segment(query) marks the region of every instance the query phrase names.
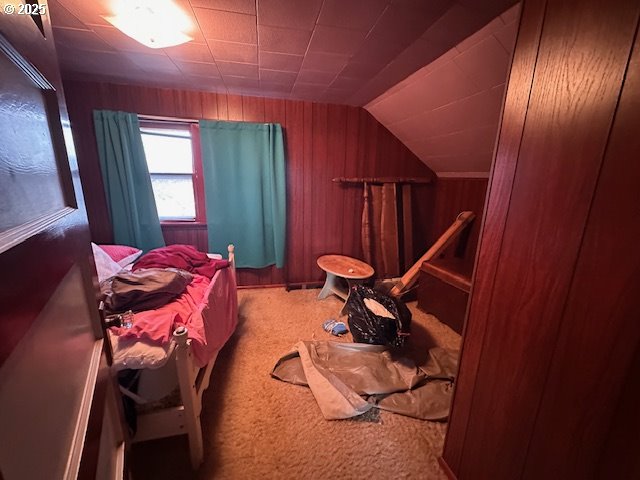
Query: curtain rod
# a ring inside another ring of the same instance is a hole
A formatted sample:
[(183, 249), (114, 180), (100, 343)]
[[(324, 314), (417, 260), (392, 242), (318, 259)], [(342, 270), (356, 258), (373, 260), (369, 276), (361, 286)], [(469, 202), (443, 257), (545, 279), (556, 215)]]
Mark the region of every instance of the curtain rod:
[[(189, 123), (198, 124), (201, 119), (188, 118), (174, 117), (151, 115), (137, 114), (138, 118), (143, 120), (150, 121), (162, 122), (173, 123)], [(271, 123), (265, 122), (246, 122), (242, 120), (224, 120), (212, 119), (210, 120), (238, 123), (254, 123), (268, 125)], [(203, 118), (202, 120), (207, 120)]]
[(390, 183), (413, 184), (427, 184), (432, 182), (432, 178), (404, 177), (375, 177), (353, 178), (338, 177), (333, 179), (332, 181), (338, 183)]
[(138, 114), (138, 117), (143, 120), (144, 120), (173, 123), (198, 123), (199, 121), (198, 119), (186, 118), (173, 117), (150, 115), (146, 115)]

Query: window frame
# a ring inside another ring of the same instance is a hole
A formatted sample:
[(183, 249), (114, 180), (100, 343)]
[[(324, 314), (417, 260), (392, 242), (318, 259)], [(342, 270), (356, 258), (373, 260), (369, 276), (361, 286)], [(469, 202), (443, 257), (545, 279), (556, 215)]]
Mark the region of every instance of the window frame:
[[(161, 225), (187, 226), (188, 225), (206, 225), (206, 203), (204, 189), (203, 167), (201, 154), (200, 135), (199, 126), (195, 121), (167, 120), (160, 120), (139, 115), (140, 129), (146, 128), (160, 130), (184, 130), (190, 132), (190, 136), (192, 151), (192, 157), (193, 173), (191, 174), (194, 193), (195, 219), (160, 219)], [(162, 175), (162, 173), (155, 173), (149, 172), (149, 176), (154, 175)], [(174, 174), (177, 175), (190, 175), (188, 174)]]

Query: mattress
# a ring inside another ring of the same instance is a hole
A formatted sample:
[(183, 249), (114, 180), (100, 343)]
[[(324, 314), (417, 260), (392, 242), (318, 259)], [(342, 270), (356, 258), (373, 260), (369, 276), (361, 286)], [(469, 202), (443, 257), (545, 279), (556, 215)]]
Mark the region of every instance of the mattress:
[(111, 328), (108, 332), (113, 352), (113, 366), (116, 370), (131, 369), (157, 369), (165, 365), (175, 348), (172, 332), (181, 325), (187, 326), (189, 340), (196, 363), (200, 367), (204, 366), (215, 356), (234, 330), (237, 320), (237, 302), (234, 271), (228, 267), (217, 271), (211, 280), (201, 275), (196, 275), (186, 291), (175, 300), (160, 308), (134, 314), (133, 328)]

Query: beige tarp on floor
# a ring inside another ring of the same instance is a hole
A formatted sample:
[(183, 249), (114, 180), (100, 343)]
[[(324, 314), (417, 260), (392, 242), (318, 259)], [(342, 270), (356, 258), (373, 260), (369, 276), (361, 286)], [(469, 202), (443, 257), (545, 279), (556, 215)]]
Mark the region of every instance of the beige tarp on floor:
[(457, 370), (458, 352), (441, 348), (430, 348), (428, 363), (419, 369), (414, 362), (383, 346), (354, 343), (345, 343), (321, 341), (302, 341), (294, 346), (294, 350), (280, 359), (272, 371), (272, 376), (283, 381), (310, 387), (323, 415), (328, 420), (348, 418), (363, 414), (373, 407), (425, 420), (445, 420), (448, 416), (453, 387), (453, 380)]

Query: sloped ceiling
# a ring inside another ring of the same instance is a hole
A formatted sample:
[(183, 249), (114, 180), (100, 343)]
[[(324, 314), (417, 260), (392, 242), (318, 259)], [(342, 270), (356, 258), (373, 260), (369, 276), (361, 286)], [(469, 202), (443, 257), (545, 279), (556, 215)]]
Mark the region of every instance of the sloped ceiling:
[(299, 99), (362, 106), (417, 70), (439, 57), (513, 4), (513, 0), (174, 0), (192, 20), (194, 41), (179, 46), (156, 50), (141, 45), (114, 28), (102, 16), (111, 14), (111, 0), (48, 0), (62, 72), (67, 78), (153, 86)]
[(487, 172), (490, 168), (506, 82), (519, 19), (519, 5), (515, 5), (433, 62), (420, 69), (366, 105), (366, 109), (394, 134), (439, 176), (470, 175)]

